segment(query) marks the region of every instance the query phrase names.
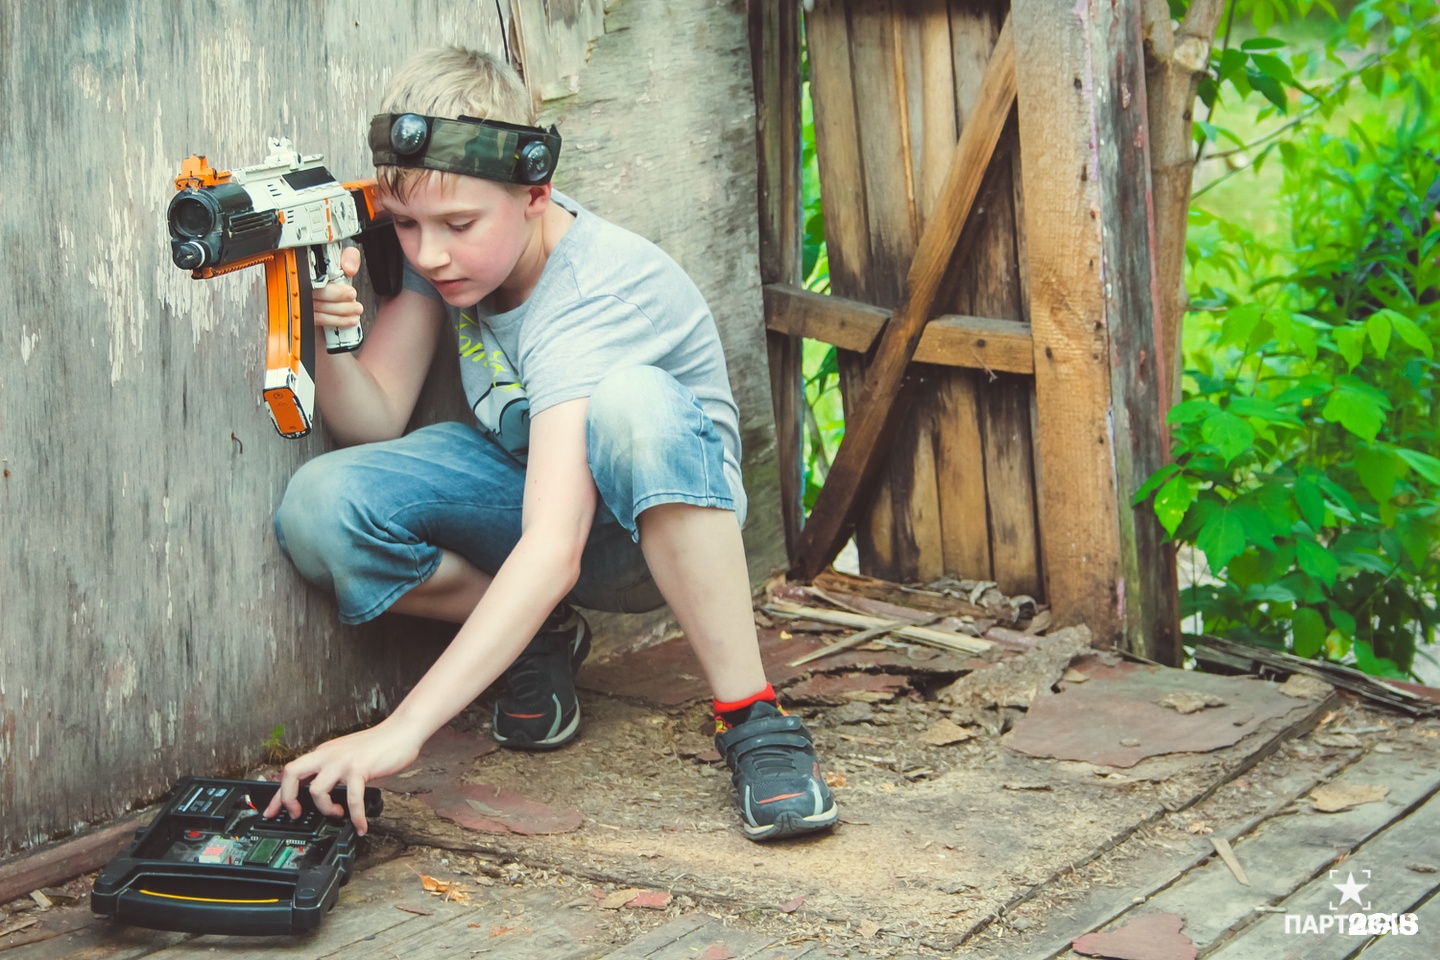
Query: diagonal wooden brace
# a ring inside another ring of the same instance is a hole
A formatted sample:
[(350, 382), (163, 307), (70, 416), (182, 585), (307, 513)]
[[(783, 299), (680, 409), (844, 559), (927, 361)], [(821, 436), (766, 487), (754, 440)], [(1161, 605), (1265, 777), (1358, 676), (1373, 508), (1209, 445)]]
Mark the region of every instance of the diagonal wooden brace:
[(801, 536), (791, 574), (801, 580), (811, 580), (833, 561), (854, 524), (855, 513), (873, 483), (894, 432), (892, 427), (907, 410), (900, 386), (934, 306), (941, 285), (1016, 96), (1014, 40), (1008, 15), (1000, 32), (969, 119), (958, 140), (935, 208), (922, 234), (907, 275), (905, 297), (884, 328), (858, 400), (849, 405), (852, 412), (835, 459)]

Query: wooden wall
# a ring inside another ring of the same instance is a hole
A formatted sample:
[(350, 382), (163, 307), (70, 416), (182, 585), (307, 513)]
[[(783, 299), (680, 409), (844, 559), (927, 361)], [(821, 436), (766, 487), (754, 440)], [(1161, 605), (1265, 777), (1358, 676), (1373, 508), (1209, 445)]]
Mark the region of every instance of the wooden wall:
[[(163, 219), (180, 159), (204, 152), (220, 167), (260, 160), (266, 135), (286, 132), (304, 152), (322, 152), (338, 176), (368, 176), (364, 133), (387, 72), (420, 46), (450, 41), (501, 52), (500, 12), (491, 4), (222, 0), (200, 5), (61, 0), (45, 6), (1, 8), (0, 210), (5, 278), (0, 294), (0, 856), (158, 797), (177, 775), (238, 769), (258, 758), (263, 738), (279, 722), (297, 744), (376, 717), (415, 677), (414, 638), (438, 648), (446, 632), (398, 616), (358, 629), (338, 625), (330, 598), (301, 584), (275, 544), (269, 518), (291, 472), (328, 446), (323, 432), (296, 443), (278, 438), (258, 400), (265, 312), (259, 270), (199, 284), (170, 264)], [(515, 0), (504, 9), (505, 23), (566, 142), (557, 184), (600, 212), (656, 240), (691, 272), (717, 312), (742, 413), (752, 516), (746, 534), (757, 579), (783, 560), (757, 264), (754, 119), (744, 5), (736, 0), (688, 4), (633, 0)], [(426, 395), (428, 419), (455, 412), (453, 375)], [(610, 637), (654, 622), (609, 620)]]
[[(1180, 660), (1174, 562), (1152, 510), (1132, 505), (1135, 491), (1166, 460), (1164, 370), (1157, 372), (1156, 246), (1149, 155), (1140, 0), (1088, 0), (1066, 5), (1027, 0), (817, 0), (804, 18), (831, 283), (829, 297), (804, 292), (781, 269), (768, 272), (764, 292), (778, 407), (794, 406), (797, 341), (806, 336), (838, 346), (848, 431), (805, 523), (787, 496), (792, 575), (810, 579), (831, 562), (853, 528), (862, 572), (900, 581), (930, 581), (942, 575), (997, 581), (1004, 591), (1047, 601), (1058, 624), (1086, 622), (1101, 644), (1119, 643), (1165, 664)], [(762, 133), (771, 198), (797, 190), (798, 166), (772, 172), (792, 124), (768, 111)], [(781, 19), (761, 31), (772, 72), (781, 72), (789, 29)], [(779, 429), (788, 465), (801, 457), (792, 416)], [(782, 224), (789, 199), (766, 219)]]
[[(992, 0), (976, 3), (821, 0), (805, 19), (833, 294), (891, 310), (903, 299), (906, 274), (974, 99), (1008, 4)], [(896, 436), (870, 503), (857, 522), (856, 537), (863, 571), (897, 580), (932, 580), (944, 574), (997, 581), (1006, 592), (1043, 597), (1031, 429), (1034, 388), (1029, 379), (1002, 372), (917, 363), (906, 379), (914, 404)], [(1020, 263), (1023, 240), (1016, 223), (1021, 201), (1015, 161), (1017, 141), (1013, 125), (1007, 128), (977, 199), (937, 312), (1029, 323)], [(849, 415), (865, 372), (863, 355), (841, 351), (842, 385)]]

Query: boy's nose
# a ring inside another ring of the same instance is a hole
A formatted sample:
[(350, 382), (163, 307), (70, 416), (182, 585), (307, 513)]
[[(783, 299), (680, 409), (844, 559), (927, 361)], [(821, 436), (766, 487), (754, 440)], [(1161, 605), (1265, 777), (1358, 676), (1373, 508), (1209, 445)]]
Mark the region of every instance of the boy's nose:
[(422, 269), (432, 269), (444, 265), (448, 260), (448, 249), (437, 237), (427, 236), (422, 232), (416, 258), (415, 267)]

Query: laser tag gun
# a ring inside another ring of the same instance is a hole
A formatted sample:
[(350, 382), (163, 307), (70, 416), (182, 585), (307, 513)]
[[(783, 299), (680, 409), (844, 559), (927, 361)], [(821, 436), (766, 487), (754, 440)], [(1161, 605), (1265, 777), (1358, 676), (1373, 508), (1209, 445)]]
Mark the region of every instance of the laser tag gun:
[[(201, 154), (184, 160), (167, 214), (173, 262), (197, 279), (208, 279), (259, 264), (265, 268), (269, 319), (263, 398), (278, 432), (289, 439), (306, 436), (313, 425), (314, 384), (313, 288), (347, 281), (339, 264), (342, 242), (354, 238), (364, 246), (373, 288), (384, 297), (400, 291), (402, 258), (389, 216), (377, 213), (374, 179), (340, 184), (322, 164), (322, 155), (299, 156), (288, 138), (269, 139), (270, 154), (263, 163), (230, 171), (215, 171)], [(352, 328), (325, 328), (327, 353), (357, 350), (364, 336), (358, 324)]]

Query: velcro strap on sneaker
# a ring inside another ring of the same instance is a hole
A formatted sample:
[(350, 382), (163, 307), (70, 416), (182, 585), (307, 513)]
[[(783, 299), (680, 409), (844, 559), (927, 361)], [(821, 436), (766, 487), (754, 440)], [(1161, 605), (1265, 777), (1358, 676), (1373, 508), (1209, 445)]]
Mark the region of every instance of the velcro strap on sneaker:
[(800, 734), (788, 732), (777, 732), (747, 737), (727, 746), (725, 752), (727, 762), (732, 764), (751, 752), (767, 748), (783, 747), (807, 751), (813, 749), (811, 738)]
[(795, 716), (786, 715), (750, 720), (716, 736), (717, 748), (724, 753), (739, 743), (750, 739), (779, 734), (788, 734), (804, 739), (800, 746), (807, 746), (812, 739), (802, 719)]

